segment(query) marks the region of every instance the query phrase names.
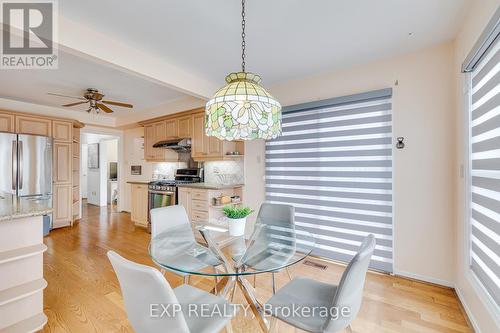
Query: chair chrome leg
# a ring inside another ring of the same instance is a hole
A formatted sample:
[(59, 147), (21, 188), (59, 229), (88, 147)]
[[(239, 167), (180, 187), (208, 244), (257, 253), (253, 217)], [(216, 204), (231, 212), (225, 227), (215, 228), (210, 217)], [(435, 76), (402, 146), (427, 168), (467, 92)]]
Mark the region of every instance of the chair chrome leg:
[(290, 281), (292, 280), (291, 271), (290, 273), (289, 267), (285, 267), (287, 268), (285, 269), (287, 274)]
[(271, 317), (269, 331), (269, 333), (273, 333), (278, 331), (276, 329), (277, 325), (278, 319), (275, 317)]
[(163, 269), (160, 269), (161, 274), (164, 275), (165, 275), (166, 271), (166, 270), (162, 268)]
[(256, 288), (256, 274), (254, 274), (253, 277), (253, 287)]
[(237, 284), (235, 284), (232, 290), (231, 295), (230, 302), (233, 302), (237, 286)]
[(276, 292), (276, 287), (275, 274), (276, 273), (272, 272), (272, 288), (273, 296)]
[(190, 282), (190, 275), (185, 275), (183, 278), (183, 280), (184, 284), (188, 284), (189, 286)]
[(353, 333), (352, 329), (350, 325), (348, 325), (345, 329), (347, 333)]

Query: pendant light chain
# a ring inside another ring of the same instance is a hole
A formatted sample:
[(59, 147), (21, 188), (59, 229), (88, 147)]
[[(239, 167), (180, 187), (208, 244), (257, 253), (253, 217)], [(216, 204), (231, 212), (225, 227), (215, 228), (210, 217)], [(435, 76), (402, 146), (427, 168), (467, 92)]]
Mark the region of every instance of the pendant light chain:
[(242, 31), (241, 35), (242, 39), (242, 45), (241, 43), (242, 49), (242, 57), (241, 55), (242, 61), (242, 72), (245, 72), (245, 68), (246, 64), (245, 59), (245, 50), (246, 46), (245, 37), (246, 36), (245, 31), (246, 24), (245, 15), (245, 0), (242, 0), (242, 10), (241, 14), (242, 18)]

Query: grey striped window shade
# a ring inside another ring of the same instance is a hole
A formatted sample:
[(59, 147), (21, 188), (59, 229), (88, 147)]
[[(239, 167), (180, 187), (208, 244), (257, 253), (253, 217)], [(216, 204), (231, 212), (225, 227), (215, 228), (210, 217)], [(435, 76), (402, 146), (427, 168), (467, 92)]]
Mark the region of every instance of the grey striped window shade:
[(500, 307), (500, 92), (500, 42), (496, 41), (489, 49), (476, 68), (470, 75), (470, 156), (470, 225), (470, 256), (471, 269), (496, 304)]
[(377, 91), (288, 107), (283, 110), (283, 135), (277, 139), (266, 142), (266, 198), (267, 202), (291, 204), (295, 206), (296, 227), (313, 233), (318, 241), (313, 254), (332, 259), (347, 262), (353, 257), (365, 236), (370, 233), (375, 235), (377, 243), (371, 263), (372, 268), (388, 272), (393, 271), (392, 154), (392, 109), (391, 104), (392, 88)]

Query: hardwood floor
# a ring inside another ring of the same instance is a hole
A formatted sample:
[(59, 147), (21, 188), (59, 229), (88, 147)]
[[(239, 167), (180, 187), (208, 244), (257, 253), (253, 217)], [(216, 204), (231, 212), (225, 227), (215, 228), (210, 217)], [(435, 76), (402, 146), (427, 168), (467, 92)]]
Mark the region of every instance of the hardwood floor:
[[(133, 332), (125, 314), (118, 282), (106, 255), (107, 250), (113, 249), (130, 260), (153, 266), (147, 250), (149, 235), (144, 229), (134, 227), (129, 214), (113, 212), (93, 206), (85, 205), (83, 219), (73, 227), (54, 230), (44, 240), (49, 249), (44, 256), (44, 275), (49, 284), (44, 294), (45, 313), (48, 317), (48, 323), (43, 332)], [(417, 333), (428, 332), (445, 332), (450, 333), (473, 332), (464, 316), (455, 292), (451, 289), (432, 285), (397, 277), (369, 272), (366, 283), (362, 308), (352, 327), (354, 332), (360, 333), (391, 332)], [(327, 265), (327, 269), (323, 270), (300, 263), (291, 268), (292, 276), (306, 276), (330, 283), (337, 283), (344, 269), (341, 265), (310, 259)], [(233, 323), (233, 332), (260, 332), (256, 321), (249, 316), (244, 318), (241, 312)], [(260, 275), (257, 279), (257, 293), (260, 300), (266, 301), (272, 293), (270, 275)], [(212, 287), (213, 279), (192, 277), (191, 283), (207, 291)], [(285, 272), (277, 274), (278, 287), (289, 281)], [(278, 323), (278, 332), (294, 332), (294, 329), (282, 323)], [(174, 275), (168, 275), (169, 282), (175, 287), (181, 283), (181, 279)], [(242, 295), (236, 294), (235, 302), (243, 303)]]

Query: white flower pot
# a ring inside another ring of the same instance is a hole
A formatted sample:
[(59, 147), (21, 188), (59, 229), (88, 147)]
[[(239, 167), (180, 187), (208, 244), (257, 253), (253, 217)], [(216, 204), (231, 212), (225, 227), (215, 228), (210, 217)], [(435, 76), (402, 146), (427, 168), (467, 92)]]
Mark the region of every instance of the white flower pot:
[(229, 231), (230, 236), (243, 236), (245, 232), (246, 218), (247, 217), (238, 219), (227, 218)]

